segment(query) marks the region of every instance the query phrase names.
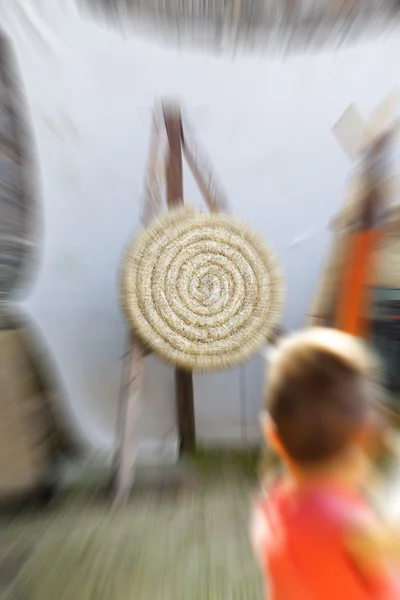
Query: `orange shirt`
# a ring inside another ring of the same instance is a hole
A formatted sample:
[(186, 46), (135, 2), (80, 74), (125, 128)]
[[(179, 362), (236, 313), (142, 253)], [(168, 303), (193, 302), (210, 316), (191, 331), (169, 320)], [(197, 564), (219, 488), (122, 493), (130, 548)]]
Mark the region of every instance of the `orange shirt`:
[(289, 488), (279, 484), (266, 499), (261, 499), (256, 503), (253, 518), (252, 541), (261, 563), (268, 589), (268, 600), (400, 600), (400, 590), (386, 573), (367, 576), (358, 566), (346, 548), (345, 542), (347, 534), (354, 525), (361, 525), (375, 518), (364, 501), (352, 491), (327, 484), (314, 484), (306, 486)]

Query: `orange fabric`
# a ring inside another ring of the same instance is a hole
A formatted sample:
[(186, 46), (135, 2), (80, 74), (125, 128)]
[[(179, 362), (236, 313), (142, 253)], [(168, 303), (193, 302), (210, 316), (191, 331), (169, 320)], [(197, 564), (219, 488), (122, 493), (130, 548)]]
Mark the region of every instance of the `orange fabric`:
[(252, 527), (252, 541), (263, 571), (269, 590), (268, 599), (276, 600), (399, 600), (400, 588), (385, 571), (376, 571), (368, 575), (357, 565), (347, 549), (347, 539), (353, 525), (363, 526), (374, 521), (375, 517), (364, 502), (350, 490), (343, 489), (327, 484), (288, 488), (280, 485), (255, 506)]
[(349, 251), (339, 292), (335, 327), (345, 332), (359, 337), (366, 338), (368, 334), (368, 299), (369, 285), (371, 281), (371, 274), (372, 266), (370, 258), (372, 250), (379, 239), (381, 231), (378, 229), (361, 230), (351, 235), (349, 246)]

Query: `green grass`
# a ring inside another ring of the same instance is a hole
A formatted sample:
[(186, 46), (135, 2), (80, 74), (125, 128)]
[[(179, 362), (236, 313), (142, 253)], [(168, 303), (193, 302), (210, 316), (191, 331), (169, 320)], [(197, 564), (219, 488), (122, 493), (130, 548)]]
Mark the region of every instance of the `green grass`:
[(231, 450), (233, 449), (215, 449), (211, 450), (198, 445), (195, 452), (188, 457), (191, 463), (204, 475), (213, 476), (222, 471), (227, 472), (234, 470), (242, 475), (251, 479), (257, 477), (261, 455), (261, 450), (257, 448)]
[(60, 498), (49, 511), (28, 517), (23, 515), (13, 520), (3, 533), (4, 545), (0, 551), (12, 547), (19, 552), (27, 546), (31, 549), (30, 559), (6, 597), (0, 588), (0, 600), (137, 600), (188, 600), (256, 600), (262, 598), (261, 578), (251, 550), (248, 537), (250, 499), (253, 490), (257, 453), (248, 453), (199, 450), (192, 458), (199, 475), (197, 488), (179, 490), (174, 495), (152, 490), (135, 490), (128, 505), (111, 508), (103, 496), (77, 490)]

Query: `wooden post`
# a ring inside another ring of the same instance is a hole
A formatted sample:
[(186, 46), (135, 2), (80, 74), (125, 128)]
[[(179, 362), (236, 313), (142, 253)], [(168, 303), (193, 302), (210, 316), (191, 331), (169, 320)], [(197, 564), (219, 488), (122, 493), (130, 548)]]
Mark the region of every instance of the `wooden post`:
[[(168, 206), (172, 208), (183, 203), (183, 179), (182, 156), (182, 130), (181, 117), (179, 108), (175, 106), (164, 107), (164, 116), (169, 146), (166, 165), (167, 198)], [(176, 367), (175, 373), (175, 377), (177, 412), (178, 423), (181, 447), (181, 452), (189, 452), (195, 449), (196, 438), (195, 429), (194, 400), (192, 373)]]
[(130, 340), (129, 348), (124, 361), (122, 390), (123, 394), (118, 431), (123, 433), (117, 458), (115, 478), (116, 494), (115, 503), (126, 501), (133, 487), (135, 479), (135, 464), (137, 456), (139, 441), (139, 424), (141, 405), (141, 398), (143, 390), (144, 362), (146, 351), (141, 343), (133, 333)]

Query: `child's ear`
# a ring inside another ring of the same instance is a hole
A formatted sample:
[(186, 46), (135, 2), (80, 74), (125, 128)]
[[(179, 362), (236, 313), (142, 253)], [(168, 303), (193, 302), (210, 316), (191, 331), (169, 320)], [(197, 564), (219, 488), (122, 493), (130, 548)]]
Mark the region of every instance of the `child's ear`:
[(262, 431), (266, 444), (271, 447), (273, 451), (279, 455), (282, 455), (283, 450), (276, 427), (271, 419), (268, 414), (264, 413), (260, 418)]

